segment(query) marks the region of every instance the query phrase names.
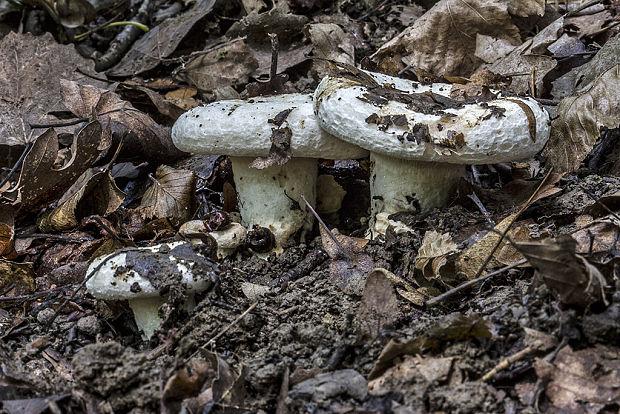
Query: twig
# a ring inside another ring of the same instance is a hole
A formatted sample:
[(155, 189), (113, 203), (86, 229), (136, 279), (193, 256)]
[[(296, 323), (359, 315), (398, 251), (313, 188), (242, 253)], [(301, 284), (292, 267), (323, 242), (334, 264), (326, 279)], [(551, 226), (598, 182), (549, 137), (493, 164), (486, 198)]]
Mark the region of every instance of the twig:
[(610, 208), (600, 201), (600, 199), (598, 198), (587, 189), (580, 183), (578, 183), (578, 186), (591, 198), (599, 205), (608, 213), (618, 220), (620, 223), (620, 216), (611, 210)]
[(27, 154), (32, 146), (34, 141), (29, 140), (26, 144), (26, 145), (21, 155), (8, 174), (1, 182), (0, 180), (0, 188), (2, 188), (16, 172), (18, 168), (20, 168)]
[(35, 124), (29, 124), (30, 128), (34, 129), (49, 128), (62, 127), (75, 125), (80, 123), (89, 121), (89, 118), (78, 118), (78, 119), (71, 121), (61, 122), (57, 123)]
[(278, 59), (279, 49), (279, 42), (277, 34), (271, 33), (267, 33), (271, 41), (271, 50), (272, 54), (271, 55), (270, 76), (269, 80), (272, 81), (276, 80), (277, 72)]
[(523, 349), (499, 362), (496, 366), (480, 378), (480, 381), (485, 382), (499, 372), (507, 368), (512, 364), (539, 350), (543, 345), (543, 341), (536, 341), (536, 343)]
[(426, 307), (431, 307), (453, 296), (458, 293), (471, 287), (490, 278), (502, 273), (506, 271), (519, 266), (528, 262), (525, 258), (519, 261), (510, 265), (508, 265), (479, 277), (471, 280), (462, 284), (439, 295), (425, 302)]
[(309, 204), (304, 195), (301, 195), (301, 198), (312, 213), (315, 217), (323, 229), (324, 229), (335, 244), (338, 249), (339, 253), (350, 262), (352, 262), (352, 258), (346, 251), (339, 241), (337, 240), (335, 236), (328, 227), (311, 205)]
[(597, 4), (601, 2), (601, 0), (592, 0), (582, 4), (576, 9), (572, 11), (568, 12), (563, 16), (565, 17), (570, 17), (591, 6)]
[(209, 340), (206, 344), (202, 346), (185, 360), (188, 362), (192, 358), (202, 349), (206, 350), (209, 345), (213, 344), (223, 335), (231, 328), (234, 326), (250, 312), (257, 306), (259, 302), (258, 301), (253, 303), (241, 314), (231, 322), (221, 331), (216, 335)]

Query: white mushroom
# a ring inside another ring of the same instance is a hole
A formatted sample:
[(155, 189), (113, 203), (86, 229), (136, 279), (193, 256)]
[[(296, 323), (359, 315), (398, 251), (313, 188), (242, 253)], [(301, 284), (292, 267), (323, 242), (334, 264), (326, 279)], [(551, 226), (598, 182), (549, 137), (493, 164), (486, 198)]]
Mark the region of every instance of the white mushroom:
[(192, 220), (183, 224), (179, 229), (179, 234), (188, 239), (199, 239), (205, 235), (210, 235), (217, 242), (217, 256), (219, 259), (227, 257), (235, 252), (237, 248), (245, 243), (247, 232), (245, 228), (240, 224), (232, 221), (228, 226), (220, 230), (214, 231), (209, 231), (203, 220)]
[(192, 308), (194, 303), (193, 294), (208, 289), (215, 281), (217, 268), (200, 253), (200, 247), (183, 241), (142, 248), (131, 248), (96, 258), (89, 266), (88, 273), (95, 272), (86, 284), (87, 289), (95, 298), (112, 301), (126, 300), (133, 311), (136, 324), (146, 338), (150, 338), (163, 322), (158, 314), (159, 307), (166, 302), (166, 297), (162, 295), (162, 291), (168, 291), (172, 287), (182, 286), (189, 297), (185, 307)]
[(427, 211), (435, 207), (445, 206), (453, 195), (459, 180), (464, 171), (464, 164), (490, 164), (522, 159), (535, 155), (544, 147), (550, 133), (549, 116), (534, 99), (501, 96), (500, 92), (488, 91), (494, 94), (488, 101), (475, 103), (460, 102), (449, 97), (453, 87), (449, 84), (422, 85), (418, 83), (381, 74), (368, 73), (375, 81), (355, 80), (348, 77), (325, 77), (315, 92), (315, 111), (320, 127), (337, 137), (369, 150), (371, 154), (371, 231), (383, 234), (389, 225), (388, 216), (398, 212)]
[[(204, 154), (221, 154), (230, 156), (242, 219), (242, 224), (249, 229), (256, 225), (270, 229), (274, 233), (278, 247), (301, 228), (310, 229), (313, 219), (300, 197), (304, 195), (311, 204), (315, 199), (315, 188), (317, 173), (317, 158), (336, 159), (363, 158), (369, 153), (357, 146), (342, 141), (324, 132), (318, 127), (313, 110), (311, 95), (291, 94), (270, 97), (258, 97), (248, 100), (219, 101), (187, 112), (178, 119), (172, 130), (172, 139), (176, 146), (183, 151)], [(277, 150), (288, 150), (288, 144), (293, 158), (280, 160), (265, 168), (259, 169), (249, 166), (256, 158), (273, 156), (273, 148), (279, 133), (289, 137), (290, 143), (279, 141)]]

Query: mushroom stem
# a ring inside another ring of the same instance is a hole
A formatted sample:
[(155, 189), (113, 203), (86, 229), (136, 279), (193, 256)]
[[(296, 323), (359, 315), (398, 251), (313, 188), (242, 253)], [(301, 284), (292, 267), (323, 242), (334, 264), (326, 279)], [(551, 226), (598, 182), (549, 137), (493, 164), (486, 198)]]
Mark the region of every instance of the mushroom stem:
[(425, 212), (437, 207), (445, 206), (454, 194), (459, 180), (464, 174), (464, 165), (399, 159), (372, 152), (370, 158), (373, 165), (370, 180), (371, 204), (371, 211), (370, 228), (373, 234), (379, 233), (384, 234), (390, 224), (389, 215), (399, 212)]
[(292, 158), (283, 165), (276, 165), (263, 169), (250, 168), (248, 165), (253, 161), (253, 157), (230, 157), (232, 165), (235, 184), (238, 196), (238, 203), (243, 225), (249, 229), (256, 225), (267, 228), (273, 232), (276, 240), (276, 252), (281, 250), (282, 244), (299, 229), (310, 230), (312, 226), (312, 215), (308, 213), (306, 206), (301, 200), (301, 194), (314, 205), (315, 199), (315, 189), (317, 177), (317, 160), (313, 158)]
[(161, 318), (159, 317), (158, 312), (159, 307), (165, 303), (165, 297), (156, 296), (155, 297), (151, 297), (132, 299), (128, 300), (128, 303), (134, 314), (134, 316), (138, 329), (143, 332), (143, 338), (147, 339), (152, 337), (153, 333), (160, 327), (163, 322)]

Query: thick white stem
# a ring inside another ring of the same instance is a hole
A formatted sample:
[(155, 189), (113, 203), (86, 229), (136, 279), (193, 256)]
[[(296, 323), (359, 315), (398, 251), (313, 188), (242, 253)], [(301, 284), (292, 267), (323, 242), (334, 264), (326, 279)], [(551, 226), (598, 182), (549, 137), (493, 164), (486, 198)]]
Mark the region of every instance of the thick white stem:
[(288, 238), (302, 228), (311, 230), (313, 218), (302, 199), (301, 194), (314, 206), (315, 201), (315, 191), (317, 176), (317, 160), (310, 158), (292, 158), (282, 166), (275, 165), (261, 170), (247, 167), (255, 158), (247, 157), (230, 157), (238, 196), (238, 203), (243, 225), (249, 230), (254, 224), (270, 229), (274, 235), (279, 248)]
[(374, 232), (384, 234), (389, 224), (387, 217), (392, 214), (399, 212), (425, 212), (437, 207), (442, 207), (446, 205), (454, 194), (460, 178), (464, 173), (464, 166), (457, 164), (405, 160), (374, 153), (371, 153), (372, 170), (370, 180), (371, 204), (371, 217), (370, 228)]
[(163, 322), (158, 315), (158, 308), (165, 303), (165, 298), (158, 296), (145, 298), (135, 299), (128, 300), (128, 303), (134, 314), (134, 316), (138, 329), (142, 331), (144, 339), (149, 339), (153, 334), (161, 325)]

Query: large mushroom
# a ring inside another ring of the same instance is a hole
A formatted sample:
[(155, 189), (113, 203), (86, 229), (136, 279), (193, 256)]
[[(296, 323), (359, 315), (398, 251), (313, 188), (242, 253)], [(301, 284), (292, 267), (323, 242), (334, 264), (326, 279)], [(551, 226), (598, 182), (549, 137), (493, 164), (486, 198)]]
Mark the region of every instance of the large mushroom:
[(177, 148), (191, 153), (229, 155), (232, 165), (242, 223), (248, 229), (258, 226), (267, 228), (273, 232), (278, 249), (292, 235), (302, 228), (309, 229), (312, 224), (312, 218), (301, 198), (303, 194), (310, 203), (314, 203), (317, 172), (317, 158), (332, 159), (362, 158), (369, 154), (366, 150), (333, 137), (319, 128), (314, 115), (311, 95), (297, 94), (289, 94), (269, 97), (258, 97), (248, 100), (232, 100), (215, 102), (205, 106), (195, 108), (181, 116), (173, 126), (172, 139)]
[(453, 85), (439, 83), (428, 85), (380, 74), (361, 72), (363, 76), (357, 78), (349, 76), (329, 76), (324, 78), (315, 92), (315, 111), (320, 127), (336, 137), (369, 150), (371, 154), (371, 211), (370, 230), (374, 233), (384, 233), (388, 226), (395, 223), (387, 218), (397, 212), (423, 212), (446, 205), (454, 194), (458, 181), (464, 172), (464, 164), (490, 164), (523, 159), (533, 156), (544, 147), (550, 132), (549, 115), (534, 99), (504, 96), (499, 92), (481, 88), (483, 94), (476, 98), (452, 98)]

